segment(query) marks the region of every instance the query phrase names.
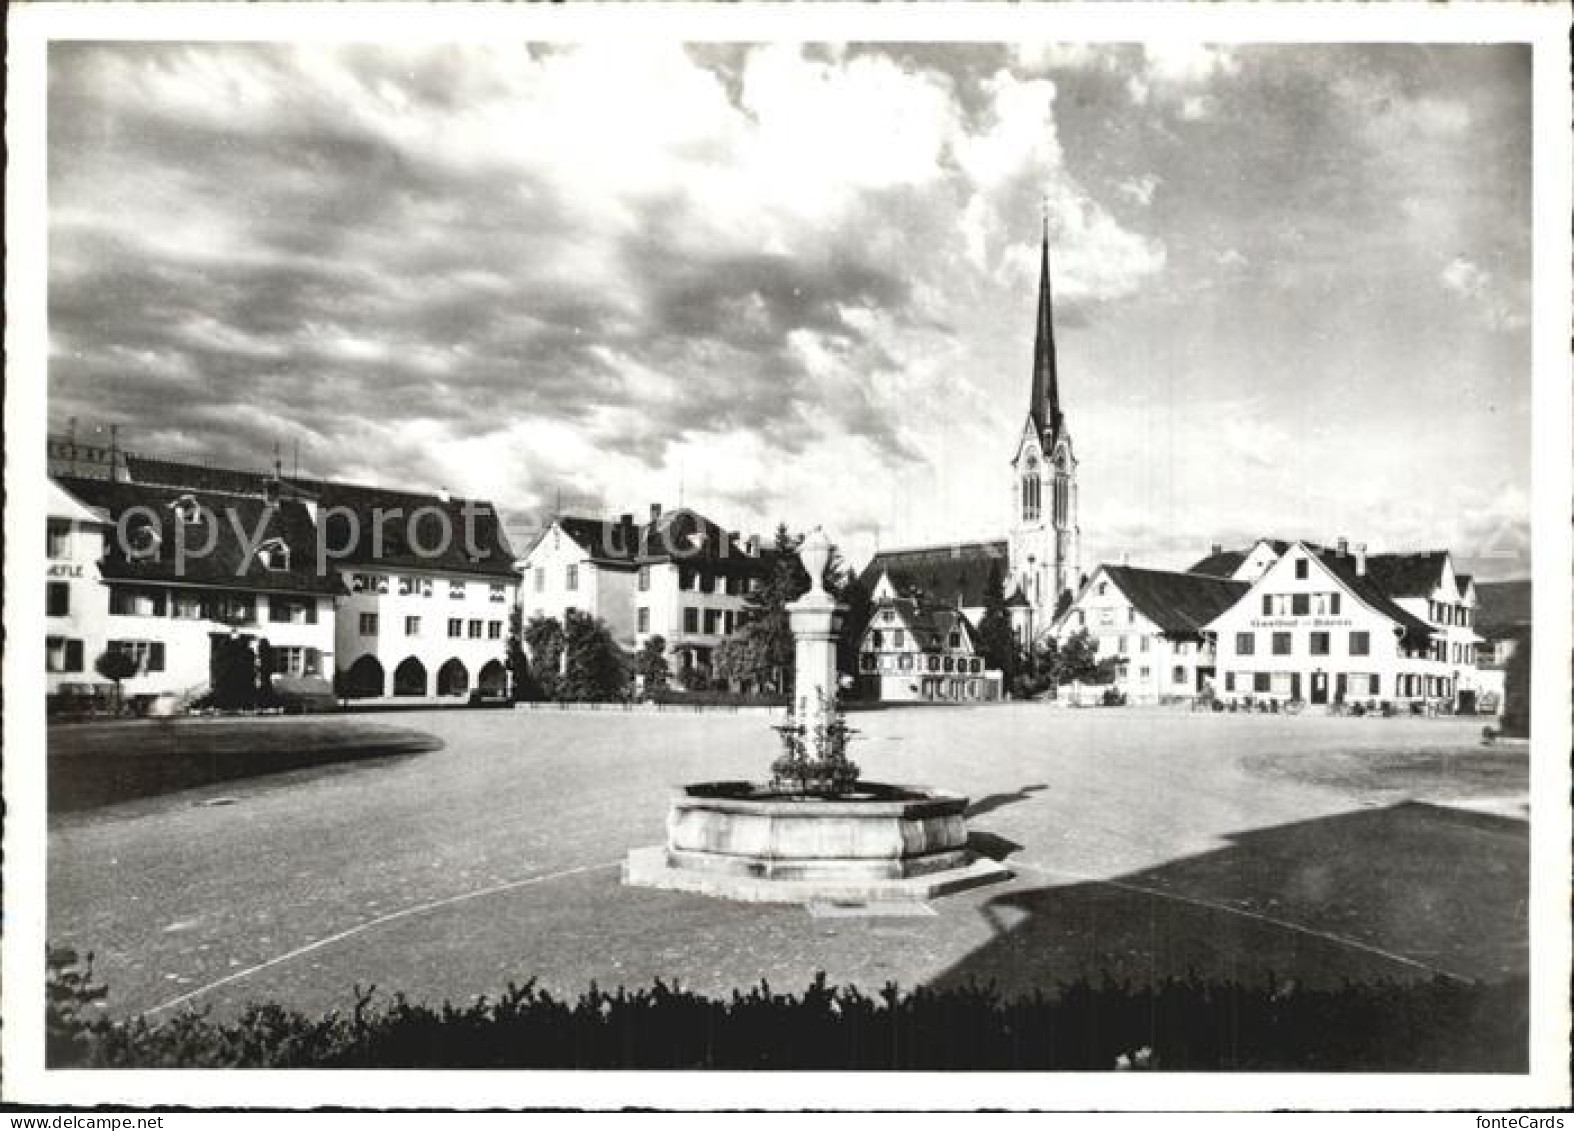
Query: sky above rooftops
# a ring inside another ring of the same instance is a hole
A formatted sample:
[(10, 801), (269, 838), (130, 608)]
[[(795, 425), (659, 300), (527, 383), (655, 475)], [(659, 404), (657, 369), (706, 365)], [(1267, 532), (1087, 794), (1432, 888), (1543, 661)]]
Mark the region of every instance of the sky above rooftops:
[(1009, 459), (1028, 404), (1041, 201), (1050, 209), (1062, 402), (1079, 455), (1084, 558), (1183, 569), (1216, 542), (1242, 546), (1258, 535), (1367, 541), (1374, 551), (1447, 547), (1478, 578), (1528, 572), (1530, 188), (1529, 51), (1495, 46), (694, 45), (608, 42), (404, 47), (57, 42), (50, 52), (50, 426), (120, 424), (123, 445), (150, 454), (266, 468), (276, 445), (306, 473), (486, 497), (509, 515), (512, 538), (559, 502), (612, 515), (682, 499), (731, 530), (822, 524), (861, 561), (878, 545), (1000, 537), (1008, 526)]

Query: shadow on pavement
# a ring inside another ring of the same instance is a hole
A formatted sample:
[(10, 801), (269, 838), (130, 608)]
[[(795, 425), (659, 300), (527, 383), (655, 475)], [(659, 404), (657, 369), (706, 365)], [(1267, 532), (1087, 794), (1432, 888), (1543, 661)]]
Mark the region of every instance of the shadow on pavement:
[[(1000, 894), (979, 908), (994, 930), (993, 938), (928, 983), (936, 989), (994, 982), (1006, 994), (1054, 990), (1061, 983), (1109, 976), (1141, 986), (1191, 977), (1260, 985), (1272, 979), (1290, 993), (1298, 986), (1336, 987), (1344, 982), (1425, 980), (1437, 976), (1499, 983), (1528, 972), (1528, 827), (1524, 822), (1414, 802), (1232, 834), (1225, 847), (1107, 880), (1047, 885)], [(1033, 878), (1033, 870), (1020, 866), (1017, 875)]]
[(255, 719), (104, 723), (51, 727), (48, 736), (47, 806), (51, 812), (69, 812), (170, 793), (226, 781), (258, 777), (314, 767), (361, 763), (431, 752), (443, 748), (441, 739), (413, 729), (334, 718), (328, 719)]
[(1048, 783), (1037, 783), (1024, 786), (1012, 792), (991, 794), (973, 801), (966, 810), (966, 816), (971, 819), (1015, 803), (1028, 800), (1032, 794), (1049, 789)]

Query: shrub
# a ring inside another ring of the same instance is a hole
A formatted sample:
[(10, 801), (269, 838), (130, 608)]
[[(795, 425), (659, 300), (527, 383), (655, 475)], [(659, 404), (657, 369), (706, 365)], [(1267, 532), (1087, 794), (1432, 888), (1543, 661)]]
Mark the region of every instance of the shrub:
[(812, 728), (791, 713), (784, 724), (774, 727), (782, 739), (783, 753), (771, 766), (774, 784), (808, 794), (838, 795), (850, 791), (857, 782), (860, 770), (846, 755), (848, 743), (856, 731), (849, 728), (839, 699), (828, 704), (822, 691), (819, 698), (820, 720)]
[(1082, 980), (1016, 998), (1004, 998), (992, 984), (903, 991), (890, 982), (876, 993), (828, 984), (822, 972), (799, 994), (778, 993), (765, 983), (715, 999), (658, 980), (649, 988), (604, 990), (593, 985), (576, 1000), (559, 999), (530, 981), (465, 1005), (415, 1003), (398, 994), (380, 1004), (371, 990), (357, 987), (352, 1009), (313, 1017), (269, 1003), (249, 1005), (236, 1019), (222, 1022), (189, 1010), (153, 1025), (142, 1018), (114, 1023), (97, 1011), (103, 992), (71, 951), (51, 954), (48, 1030), (49, 1067), (251, 1067), (812, 1070), (1109, 1070), (1131, 1066), (1176, 1071), (1222, 1070), (1526, 1072), (1528, 983), (1524, 976), (1492, 985), (1446, 981), (1352, 984), (1330, 989), (1303, 989), (1269, 979), (1255, 986), (1187, 978), (1140, 986), (1112, 979)]
[(680, 692), (669, 689), (662, 689), (645, 697), (647, 701), (665, 705), (757, 707), (784, 707), (790, 705), (791, 697), (784, 694), (762, 694), (717, 690)]

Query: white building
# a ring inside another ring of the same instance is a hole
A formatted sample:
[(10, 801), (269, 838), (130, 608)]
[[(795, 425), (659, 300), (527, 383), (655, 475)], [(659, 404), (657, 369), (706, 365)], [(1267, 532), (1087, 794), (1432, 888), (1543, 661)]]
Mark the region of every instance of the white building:
[[(334, 655), (334, 599), (341, 591), (337, 578), (314, 571), (314, 516), (301, 501), (219, 490), (181, 488), (108, 479), (60, 479), (58, 488), (102, 520), (94, 526), (73, 518), (69, 533), (73, 587), (66, 599), (76, 611), (61, 618), (65, 672), (54, 682), (64, 696), (77, 692), (74, 639), (82, 641), (80, 680), (89, 686), (106, 682), (93, 669), (99, 651), (122, 652), (137, 661), (137, 672), (121, 684), (128, 702), (169, 694), (192, 699), (210, 688), (216, 640), (242, 639), (267, 656), (267, 667), (277, 674), (303, 677), (331, 675)], [(55, 553), (60, 516), (51, 516), (51, 555)], [(85, 556), (97, 551), (98, 557), (89, 567)]]
[(856, 688), (860, 698), (891, 702), (945, 702), (989, 701), (1001, 698), (1003, 673), (987, 668), (974, 625), (960, 609), (900, 595), (888, 577), (880, 577), (873, 588), (871, 617), (860, 642)]
[(105, 651), (109, 604), (108, 589), (100, 582), (99, 565), (113, 527), (105, 512), (88, 506), (49, 479), (47, 489), (47, 517), (45, 583), (46, 605), (46, 693), (89, 695), (102, 680), (94, 671), (94, 661)]
[(1098, 658), (1115, 660), (1116, 686), (1134, 704), (1193, 698), (1213, 683), (1215, 674), (1214, 647), (1203, 630), (1216, 617), (1239, 601), (1249, 588), (1245, 582), (1190, 573), (1105, 564), (1099, 566), (1051, 629), (1062, 647), (1076, 633), (1087, 631)]
[(1241, 600), (1212, 620), (1206, 628), (1217, 644), (1218, 692), (1223, 700), (1296, 700), (1315, 704), (1447, 704), (1473, 708), (1477, 690), (1469, 585), (1461, 589), (1447, 552), (1367, 557), (1363, 546), (1351, 551), (1343, 541), (1334, 549), (1290, 542)]
[(499, 696), (507, 694), (508, 619), (517, 597), (513, 555), (492, 504), (439, 492), (411, 492), (304, 477), (216, 468), (125, 454), (124, 474), (143, 489), (204, 493), (241, 502), (242, 515), (266, 506), (285, 520), (290, 571), (310, 581), (317, 601), (293, 601), (283, 594), (224, 610), (241, 627), (258, 626), (257, 635), (274, 647), (282, 671), (322, 674), (345, 699), (462, 702), (476, 692)]
[(749, 611), (748, 599), (777, 566), (777, 552), (762, 548), (757, 536), (744, 540), (687, 507), (668, 512), (653, 503), (648, 521), (637, 525), (630, 514), (613, 521), (561, 515), (534, 542), (520, 562), (520, 602), (525, 621), (537, 615), (561, 620), (570, 609), (593, 614), (606, 622), (616, 642), (632, 651), (656, 635), (663, 638), (675, 676), (690, 670), (709, 673), (715, 648), (744, 623)]

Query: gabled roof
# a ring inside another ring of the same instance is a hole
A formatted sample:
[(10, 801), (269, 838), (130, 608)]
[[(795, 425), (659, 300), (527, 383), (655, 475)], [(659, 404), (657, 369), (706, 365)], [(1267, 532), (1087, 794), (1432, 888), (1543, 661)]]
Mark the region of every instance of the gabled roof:
[[(152, 486), (103, 479), (63, 478), (61, 486), (91, 507), (100, 508), (117, 523), (125, 516), (130, 549), (148, 544), (149, 535), (156, 537), (161, 551), (156, 559), (136, 558), (112, 536), (99, 571), (104, 580), (183, 584), (243, 590), (338, 595), (345, 591), (336, 571), (320, 574), (316, 571), (317, 529), (306, 506), (288, 498), (272, 505), (257, 496)], [(289, 549), (288, 569), (270, 570), (253, 553), (248, 560), (247, 545), (257, 546), (277, 538)], [(208, 512), (199, 526), (177, 533), (179, 519), (173, 504), (189, 494)], [(176, 561), (177, 539), (183, 535), (188, 549), (182, 561)], [(212, 540), (212, 551), (199, 554)]]
[(563, 515), (558, 517), (557, 524), (565, 535), (596, 562), (608, 565), (623, 564), (633, 569), (639, 545), (639, 528), (631, 524), (577, 516)]
[(1214, 619), (1239, 601), (1251, 588), (1250, 583), (1186, 572), (1178, 572), (1117, 565), (1101, 565), (1095, 575), (1101, 572), (1117, 586), (1134, 607), (1171, 639), (1200, 639), (1201, 630)]
[(64, 520), (86, 526), (100, 527), (112, 524), (106, 512), (101, 508), (90, 507), (64, 488), (54, 479), (48, 480), (47, 517), (51, 519)]
[[(416, 569), (514, 580), (513, 555), (497, 513), (490, 503), (446, 494), (415, 492), (296, 476), (273, 477), (264, 473), (128, 455), (125, 460), (132, 482), (142, 486), (225, 493), (262, 499), (275, 486), (281, 499), (308, 500), (322, 505), (323, 533), (330, 548), (348, 550), (334, 560), (340, 565), (387, 569)], [(416, 538), (422, 548), (411, 546), (407, 533), (415, 512)], [(381, 525), (380, 547), (370, 536)], [(445, 523), (452, 536), (440, 537)]]
[[(772, 571), (780, 556), (774, 548), (762, 548), (752, 556), (733, 534), (691, 509), (679, 508), (645, 524), (562, 514), (555, 521), (565, 534), (600, 566), (631, 569), (642, 565), (671, 562), (698, 567), (723, 575), (760, 576)], [(527, 557), (540, 542), (539, 537), (526, 552)]]
[(1405, 643), (1412, 647), (1424, 646), (1436, 631), (1431, 625), (1410, 613), (1394, 602), (1370, 571), (1371, 556), (1367, 558), (1368, 569), (1364, 575), (1357, 573), (1357, 558), (1351, 554), (1341, 554), (1335, 549), (1319, 548), (1308, 545), (1322, 562), (1345, 586), (1351, 593), (1375, 611), (1389, 618), (1401, 627)]
[[(1186, 572), (1221, 577), (1230, 577), (1260, 545), (1266, 544), (1272, 549), (1276, 557), (1281, 557), (1291, 546), (1298, 544), (1291, 540), (1260, 538), (1245, 548), (1236, 550), (1223, 550), (1213, 553), (1193, 564)], [(1316, 553), (1323, 548), (1315, 543), (1300, 543)]]
[[(912, 636), (915, 645), (923, 652), (942, 652), (948, 649), (949, 634), (954, 630), (961, 631), (970, 646), (975, 645), (975, 634), (971, 623), (962, 611), (954, 607), (908, 597), (899, 597), (892, 600), (878, 603), (875, 611), (889, 608), (895, 611), (899, 620)], [(866, 632), (880, 628), (876, 619), (872, 618)]]
[(1008, 569), (1007, 542), (997, 541), (961, 543), (877, 552), (862, 571), (861, 578), (871, 591), (882, 573), (887, 574), (897, 591), (906, 596), (921, 595), (929, 602), (975, 608), (984, 607), (991, 568), (998, 564), (1003, 579)]
[(1226, 578), (1231, 577), (1247, 557), (1248, 551), (1223, 551), (1209, 555), (1190, 566), (1186, 572), (1194, 574)]
[(1450, 556), (1445, 549), (1418, 553), (1400, 554), (1371, 554), (1366, 557), (1366, 573), (1384, 593), (1391, 597), (1429, 597), (1442, 583), (1444, 565)]

